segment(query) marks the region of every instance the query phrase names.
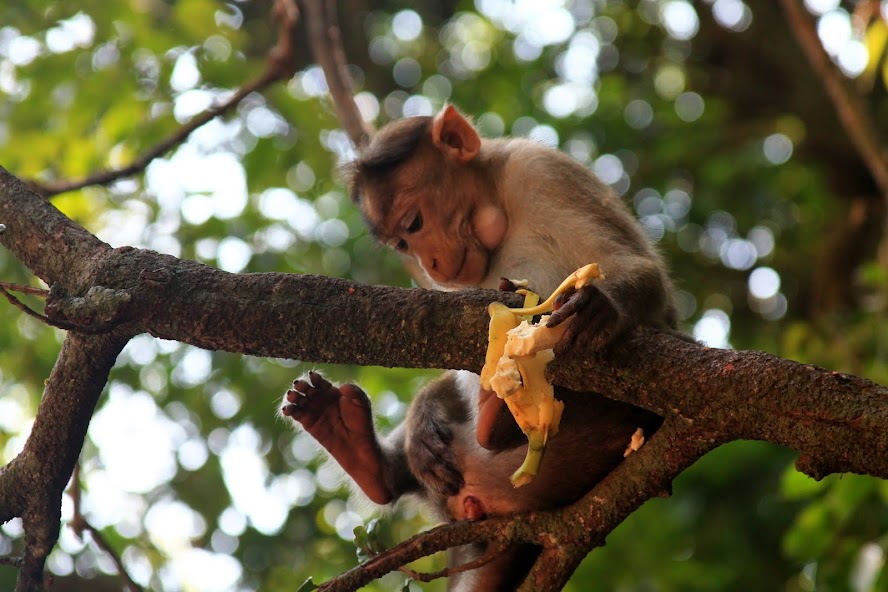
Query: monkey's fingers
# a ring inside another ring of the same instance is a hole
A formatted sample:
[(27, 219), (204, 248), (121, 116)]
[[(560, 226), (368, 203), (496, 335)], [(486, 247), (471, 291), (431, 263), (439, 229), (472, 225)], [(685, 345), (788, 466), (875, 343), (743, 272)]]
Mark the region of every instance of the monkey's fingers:
[(500, 277), (498, 285), (498, 290), (502, 291), (515, 292), (519, 287), (513, 282), (509, 279), (504, 277)]
[(293, 381), (293, 387), (292, 389), (304, 395), (310, 395), (316, 392), (323, 392), (335, 387), (321, 375), (316, 372), (312, 371)]
[(586, 346), (594, 350), (602, 349), (609, 344), (616, 335), (619, 316), (609, 299), (598, 291), (598, 298), (594, 297), (582, 308), (575, 313), (564, 334), (554, 349), (556, 356), (561, 355), (578, 345)]
[(479, 394), (479, 400), (476, 430), (476, 439), (479, 445), (485, 449), (497, 452), (512, 448), (522, 444), (525, 438), (514, 418), (506, 405), (504, 400), (499, 398), (493, 391), (486, 391), (482, 389)]
[(413, 439), (407, 444), (410, 448), (408, 455), (411, 469), (420, 481), (437, 495), (444, 496), (456, 495), (464, 485), (464, 479), (451, 445), (453, 438), (452, 431), (447, 427), (434, 420), (430, 420), (421, 425), (413, 434)]
[(555, 301), (554, 307), (554, 311), (549, 318), (546, 324), (547, 327), (552, 328), (557, 326), (584, 308), (593, 300), (598, 289), (590, 284), (578, 290), (570, 290), (558, 296)]

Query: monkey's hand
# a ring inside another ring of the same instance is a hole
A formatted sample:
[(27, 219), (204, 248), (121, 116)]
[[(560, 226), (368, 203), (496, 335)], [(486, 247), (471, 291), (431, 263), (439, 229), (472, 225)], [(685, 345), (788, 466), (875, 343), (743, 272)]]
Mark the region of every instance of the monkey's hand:
[(381, 504), (389, 503), (394, 496), (383, 477), (386, 471), (385, 459), (375, 433), (368, 396), (356, 385), (346, 384), (336, 387), (317, 373), (311, 371), (307, 376), (293, 382), (293, 387), (286, 392), (281, 411), (283, 415), (297, 421), (341, 466), (372, 501)]
[(578, 290), (572, 289), (558, 296), (554, 305), (555, 310), (548, 320), (546, 326), (550, 328), (555, 327), (570, 319), (567, 329), (554, 350), (556, 355), (561, 355), (579, 343), (597, 350), (607, 346), (618, 333), (620, 314), (612, 300), (594, 284), (587, 284)]
[(479, 393), (479, 400), (476, 433), (476, 438), (480, 446), (491, 451), (500, 451), (514, 448), (526, 442), (526, 438), (522, 433), (503, 400), (496, 395), (494, 391), (481, 389)]
[(498, 288), (501, 291), (515, 292), (521, 289), (526, 289), (528, 284), (527, 280), (514, 280), (503, 277), (501, 277), (499, 281)]
[(436, 495), (448, 497), (457, 494), (464, 486), (464, 479), (452, 446), (454, 435), (449, 423), (433, 414), (428, 414), (409, 434), (406, 441), (408, 463), (413, 474), (429, 489)]

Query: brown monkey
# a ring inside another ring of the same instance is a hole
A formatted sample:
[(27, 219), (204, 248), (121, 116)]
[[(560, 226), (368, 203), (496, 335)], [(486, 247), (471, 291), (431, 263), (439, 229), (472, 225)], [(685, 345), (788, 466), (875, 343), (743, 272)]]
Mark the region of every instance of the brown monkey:
[[(415, 117), (394, 122), (377, 131), (351, 167), (351, 193), (374, 237), (400, 252), (419, 285), (448, 290), (470, 287), (498, 288), (502, 277), (528, 280), (530, 287), (547, 296), (570, 272), (589, 262), (598, 262), (607, 278), (572, 295), (550, 319), (549, 324), (570, 323), (559, 348), (563, 350), (578, 340), (602, 348), (636, 323), (671, 329), (677, 322), (671, 286), (664, 264), (637, 223), (613, 191), (579, 163), (557, 151), (523, 139), (483, 139), (455, 107), (447, 106), (435, 117)], [(372, 501), (383, 504), (413, 492), (431, 501), (445, 519), (455, 520), (560, 506), (575, 501), (618, 464), (633, 432), (640, 426), (650, 435), (661, 419), (645, 411), (591, 394), (557, 390), (555, 395), (566, 403), (560, 431), (551, 441), (539, 475), (528, 485), (514, 490), (508, 478), (525, 456), (524, 439), (497, 397), (480, 390), (476, 374), (451, 371), (421, 390), (410, 405), (406, 420), (382, 440), (375, 435), (368, 397), (355, 385), (334, 386), (315, 373), (296, 382), (285, 398), (283, 413), (301, 423), (331, 454)], [(538, 549), (531, 546), (509, 548), (492, 563), (451, 579), (453, 590), (512, 590), (521, 582)], [(451, 564), (460, 564), (484, 551), (471, 545), (451, 554)]]

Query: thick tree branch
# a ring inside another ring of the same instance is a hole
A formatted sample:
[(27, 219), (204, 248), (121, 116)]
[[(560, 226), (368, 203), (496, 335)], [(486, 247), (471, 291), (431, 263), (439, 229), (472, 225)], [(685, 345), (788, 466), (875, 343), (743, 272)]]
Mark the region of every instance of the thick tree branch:
[(277, 44), (270, 50), (264, 71), (255, 79), (245, 84), (224, 101), (196, 115), (166, 138), (137, 157), (129, 164), (119, 168), (98, 172), (82, 179), (45, 182), (30, 180), (29, 184), (33, 190), (47, 197), (93, 185), (108, 185), (122, 178), (134, 175), (144, 171), (151, 162), (187, 140), (193, 131), (214, 119), (229, 112), (251, 94), (263, 90), (276, 82), (290, 78), (295, 72), (295, 61), (293, 37), (299, 14), (294, 0), (276, 0), (273, 11), (279, 34)]
[(878, 128), (873, 121), (860, 97), (850, 90), (843, 76), (832, 62), (820, 41), (810, 16), (803, 7), (801, 0), (781, 0), (790, 27), (811, 66), (823, 82), (824, 87), (834, 106), (838, 117), (851, 141), (870, 172), (884, 199), (888, 200), (888, 171), (879, 140), (875, 133)]
[[(104, 249), (89, 254), (84, 263), (72, 260), (50, 297), (50, 311), (69, 320), (82, 321), (83, 309), (71, 303), (95, 286), (118, 296), (120, 312), (130, 332), (145, 332), (202, 347), (262, 356), (285, 357), (313, 362), (419, 367), (479, 369), (486, 344), (486, 303), (494, 299), (515, 303), (517, 296), (490, 291), (470, 290), (452, 294), (361, 285), (337, 279), (270, 273), (234, 275), (201, 264), (133, 248)], [(802, 450), (823, 461), (823, 467), (888, 476), (888, 431), (884, 430), (888, 389), (865, 380), (788, 361), (763, 353), (708, 349), (674, 336), (638, 331), (608, 353), (596, 356), (568, 355), (552, 364), (551, 373), (558, 383), (576, 390), (593, 390), (668, 416), (672, 415), (707, 424), (732, 438), (762, 438)], [(67, 234), (78, 232), (95, 245), (102, 245), (4, 171), (0, 171), (0, 215), (14, 207), (48, 210), (41, 224), (59, 232), (43, 233), (39, 251), (63, 251)], [(17, 221), (0, 239), (27, 262), (29, 254), (15, 242), (20, 235)], [(29, 239), (33, 223), (23, 220), (22, 235)]]
[(112, 367), (128, 338), (118, 335), (88, 336), (71, 333), (66, 339), (49, 379), (30, 435), (22, 452), (0, 471), (0, 523), (17, 516), (22, 518), (25, 535), (25, 550), (16, 592), (43, 590), (43, 572), (45, 560), (57, 542), (60, 525), (62, 493), (71, 475), (83, 443), (89, 422)]
[(94, 257), (98, 257), (110, 247), (68, 219), (52, 205), (44, 200), (33, 200), (34, 193), (23, 183), (0, 167), (0, 222), (6, 226), (6, 230), (0, 234), (0, 244), (4, 245), (36, 275), (48, 285), (70, 284), (72, 279), (71, 270), (84, 268)]
[[(673, 477), (711, 448), (733, 439), (762, 439), (790, 446), (805, 453), (800, 467), (817, 477), (833, 471), (854, 471), (888, 478), (888, 389), (865, 380), (757, 353), (709, 349), (675, 336), (640, 329), (606, 354), (585, 357), (581, 351), (560, 359), (550, 367), (555, 382), (576, 390), (593, 391), (658, 412), (667, 419), (660, 431), (579, 503), (562, 511), (448, 526), (410, 540), (329, 584), (328, 590), (350, 589), (419, 556), (471, 541), (531, 541), (544, 547), (543, 567), (534, 571), (528, 590), (556, 589), (582, 556), (645, 500), (668, 491)], [(210, 349), (319, 362), (393, 366), (479, 369), (486, 345), (487, 303), (494, 298), (518, 305), (515, 294), (475, 290), (451, 294), (370, 286), (328, 278), (271, 273), (234, 275), (200, 264), (134, 248), (111, 249), (87, 233), (0, 168), (0, 220), (9, 226), (0, 241), (53, 285), (46, 309), (51, 317), (83, 323), (115, 321), (121, 334), (144, 332)], [(0, 520), (23, 514), (29, 538), (23, 578), (34, 583), (57, 534), (58, 500), (81, 445), (85, 428), (110, 365), (126, 338), (113, 335), (87, 338), (70, 333), (24, 453), (0, 473)], [(68, 456), (52, 464), (51, 476), (35, 484), (38, 513), (21, 488), (34, 464), (56, 458), (62, 449)], [(64, 420), (52, 414), (62, 408), (68, 428), (47, 434), (45, 426)], [(558, 566), (562, 575), (552, 575), (544, 567)], [(57, 521), (54, 532), (44, 520)]]

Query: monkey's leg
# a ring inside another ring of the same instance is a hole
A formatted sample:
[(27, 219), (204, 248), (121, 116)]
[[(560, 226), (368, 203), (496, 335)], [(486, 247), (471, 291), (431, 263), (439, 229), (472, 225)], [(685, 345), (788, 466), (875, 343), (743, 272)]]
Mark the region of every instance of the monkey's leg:
[(317, 373), (311, 372), (307, 380), (294, 381), (293, 388), (287, 391), (282, 413), (296, 421), (321, 444), (372, 501), (381, 504), (389, 503), (397, 495), (386, 478), (391, 470), (376, 434), (372, 419), (369, 397), (359, 388), (351, 383), (336, 387)]

